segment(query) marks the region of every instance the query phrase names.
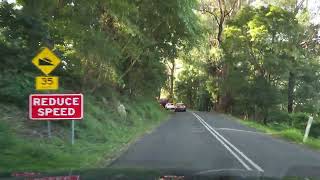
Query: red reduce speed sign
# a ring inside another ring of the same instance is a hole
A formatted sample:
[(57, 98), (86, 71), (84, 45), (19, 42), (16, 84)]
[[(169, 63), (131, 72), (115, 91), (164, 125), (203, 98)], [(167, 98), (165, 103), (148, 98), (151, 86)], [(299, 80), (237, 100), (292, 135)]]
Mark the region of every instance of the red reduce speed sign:
[(35, 120), (68, 120), (83, 119), (83, 94), (33, 94), (29, 96), (29, 115), (30, 119)]

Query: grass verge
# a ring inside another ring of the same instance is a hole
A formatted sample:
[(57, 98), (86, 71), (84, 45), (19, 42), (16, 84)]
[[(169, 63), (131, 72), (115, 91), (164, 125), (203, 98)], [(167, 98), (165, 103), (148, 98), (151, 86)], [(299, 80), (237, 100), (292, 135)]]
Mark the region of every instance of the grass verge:
[(320, 150), (320, 139), (309, 137), (305, 143), (302, 142), (304, 134), (299, 130), (286, 125), (278, 124), (272, 124), (264, 125), (257, 122), (255, 122), (251, 120), (240, 120), (238, 119), (239, 122), (250, 127), (252, 127), (262, 132), (264, 132), (283, 139), (287, 140), (290, 142), (294, 142), (294, 143), (306, 145), (306, 146), (316, 150)]
[(153, 100), (139, 100), (133, 101), (122, 99), (121, 101), (125, 106), (128, 112), (127, 118), (123, 118), (116, 110), (116, 103), (109, 101), (102, 100), (92, 96), (86, 96), (85, 103), (85, 118), (81, 121), (77, 121), (75, 132), (76, 136), (75, 145), (70, 145), (70, 121), (54, 122), (52, 124), (53, 131), (52, 132), (53, 137), (50, 139), (46, 137), (46, 122), (33, 122), (27, 119), (24, 111), (12, 105), (2, 105), (0, 108), (0, 172), (25, 171), (52, 171), (72, 169), (92, 168), (106, 166), (107, 159), (112, 159), (125, 147), (131, 142), (160, 124), (163, 120), (167, 119), (167, 113), (160, 108), (157, 102)]

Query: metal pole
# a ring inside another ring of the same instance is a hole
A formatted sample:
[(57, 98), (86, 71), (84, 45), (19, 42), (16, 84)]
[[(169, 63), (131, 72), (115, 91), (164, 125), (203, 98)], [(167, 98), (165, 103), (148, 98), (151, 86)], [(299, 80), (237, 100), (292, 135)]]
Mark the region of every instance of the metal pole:
[(308, 122), (305, 132), (303, 140), (303, 142), (306, 142), (307, 139), (309, 134), (313, 119), (314, 118), (310, 116)]
[(74, 133), (75, 123), (73, 119), (72, 121), (72, 125), (71, 130), (72, 128), (71, 137), (71, 143), (73, 146), (74, 142)]
[(49, 138), (53, 137), (51, 135), (51, 122), (49, 121), (47, 121), (47, 125), (48, 135)]
[[(47, 126), (48, 134), (48, 138), (51, 138), (52, 137), (51, 128), (51, 122), (49, 121), (47, 121)], [(46, 94), (49, 94), (51, 92), (49, 91), (45, 91)]]

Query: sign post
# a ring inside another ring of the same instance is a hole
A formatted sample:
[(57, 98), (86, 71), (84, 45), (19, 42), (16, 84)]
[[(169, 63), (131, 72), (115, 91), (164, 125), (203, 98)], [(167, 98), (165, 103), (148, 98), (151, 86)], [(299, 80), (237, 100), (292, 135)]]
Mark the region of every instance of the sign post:
[(83, 94), (31, 94), (29, 97), (29, 118), (36, 121), (48, 121), (48, 131), (49, 137), (51, 136), (50, 127), (50, 120), (57, 120), (55, 121), (64, 120), (71, 120), (71, 144), (74, 145), (75, 127), (75, 120), (81, 120), (83, 117)]
[(76, 121), (72, 120), (72, 126), (71, 130), (72, 128), (71, 137), (71, 143), (73, 146), (74, 142), (74, 136), (75, 126), (75, 122)]
[(61, 60), (48, 48), (44, 48), (43, 50), (32, 59), (32, 63), (41, 71), (46, 75), (42, 76), (37, 76), (35, 79), (35, 89), (39, 91), (44, 90), (47, 94), (31, 94), (29, 97), (29, 116), (31, 120), (42, 121), (47, 121), (48, 138), (51, 138), (51, 120), (72, 120), (71, 129), (71, 144), (74, 144), (74, 140), (75, 120), (79, 120), (83, 118), (83, 94), (48, 94), (48, 89), (49, 90), (59, 90), (59, 77), (53, 76), (48, 75), (60, 64)]
[(83, 94), (31, 94), (29, 97), (29, 118), (33, 120), (41, 121), (46, 120), (79, 120), (83, 118)]
[(48, 135), (49, 138), (53, 137), (51, 135), (51, 122), (49, 121), (47, 121), (47, 125)]
[[(50, 49), (46, 48), (43, 49), (43, 50), (32, 59), (32, 63), (47, 76), (41, 76), (36, 77), (35, 82), (35, 89), (38, 90), (58, 90), (58, 77), (52, 77), (48, 76), (60, 63), (61, 61)], [(51, 138), (51, 122), (47, 120), (47, 123), (48, 137)]]

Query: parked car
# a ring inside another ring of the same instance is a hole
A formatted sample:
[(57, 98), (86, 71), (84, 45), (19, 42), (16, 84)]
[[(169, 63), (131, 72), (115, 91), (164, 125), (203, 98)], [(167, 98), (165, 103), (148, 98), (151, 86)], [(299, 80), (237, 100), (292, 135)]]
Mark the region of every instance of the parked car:
[(185, 112), (186, 111), (186, 107), (185, 104), (181, 103), (177, 103), (175, 107), (175, 112)]
[(175, 110), (176, 107), (175, 106), (173, 103), (167, 103), (165, 106), (166, 109), (171, 110)]

